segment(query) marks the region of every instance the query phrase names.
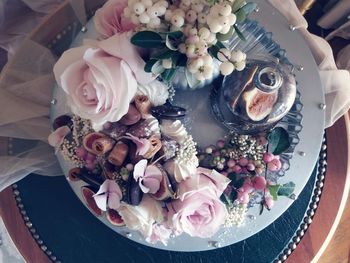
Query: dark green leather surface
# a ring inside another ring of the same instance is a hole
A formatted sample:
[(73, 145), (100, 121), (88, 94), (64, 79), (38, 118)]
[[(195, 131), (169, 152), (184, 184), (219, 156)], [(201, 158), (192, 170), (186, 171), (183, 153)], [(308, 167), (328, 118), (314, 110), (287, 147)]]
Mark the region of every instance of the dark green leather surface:
[(203, 262), (226, 262), (257, 263), (272, 262), (287, 245), (299, 226), (307, 209), (313, 191), (316, 175), (316, 168), (302, 193), (289, 209), (277, 220), (262, 231), (244, 241), (235, 244), (230, 246), (210, 251), (185, 253), (163, 251), (141, 245), (133, 242), (109, 229), (90, 213), (77, 198), (63, 176), (59, 177), (46, 177), (31, 175), (19, 182), (18, 186), (24, 206), (31, 221), (47, 247), (55, 254), (60, 261), (70, 263), (114, 263), (141, 262), (145, 263), (152, 262), (172, 262), (176, 263)]

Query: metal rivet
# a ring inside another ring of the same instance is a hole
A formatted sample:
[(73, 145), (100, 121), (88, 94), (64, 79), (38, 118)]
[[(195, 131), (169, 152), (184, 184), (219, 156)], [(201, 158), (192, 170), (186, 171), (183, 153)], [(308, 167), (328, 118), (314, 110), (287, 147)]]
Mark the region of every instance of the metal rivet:
[(25, 210), (21, 210), (20, 212), (22, 215), (26, 215), (26, 211)]
[(52, 105), (54, 105), (58, 102), (57, 101), (56, 99), (52, 99), (51, 102)]
[(320, 109), (325, 110), (326, 108), (326, 104), (322, 103), (320, 103), (319, 106)]
[(128, 232), (124, 235), (128, 238), (131, 238), (132, 237), (132, 233)]
[(48, 256), (52, 255), (52, 252), (49, 250), (47, 250), (46, 253)]
[(62, 37), (61, 34), (59, 34), (55, 37), (58, 39), (62, 39), (60, 38)]
[(308, 217), (304, 219), (304, 222), (308, 224), (311, 224), (312, 223), (312, 219), (309, 217)]
[(87, 32), (87, 29), (84, 25), (81, 29), (81, 33), (82, 31), (83, 33)]
[(301, 65), (297, 65), (296, 67), (298, 71), (303, 71), (304, 69), (305, 68)]
[(293, 200), (296, 200), (297, 198), (297, 197), (294, 193), (290, 195), (289, 198)]
[(290, 243), (288, 246), (289, 248), (294, 250), (296, 248), (296, 244), (294, 243)]
[(21, 198), (20, 197), (16, 197), (16, 201), (19, 202), (21, 202)]
[(320, 182), (320, 181), (316, 183), (316, 185), (317, 187), (322, 188), (323, 186), (323, 182)]
[(261, 9), (257, 6), (254, 10), (255, 12), (259, 12), (260, 10)]
[(34, 239), (39, 239), (40, 236), (37, 234), (35, 234), (33, 235)]
[(313, 198), (312, 196), (312, 200), (316, 203), (320, 201), (320, 198), (318, 196), (314, 196)]
[(247, 218), (251, 220), (256, 220), (256, 216), (252, 215), (247, 215)]
[(16, 197), (17, 196), (21, 193), (17, 190), (14, 190), (13, 193)]
[(56, 256), (51, 256), (50, 259), (54, 261), (57, 259)]
[(294, 242), (299, 243), (300, 241), (300, 237), (294, 237), (293, 240)]
[(9, 155), (12, 155), (13, 153), (12, 149), (11, 151), (10, 149), (8, 152)]
[[(17, 189), (18, 187), (18, 185), (17, 184), (13, 184), (12, 187), (13, 189)], [(9, 140), (11, 139), (10, 137)]]
[(289, 28), (291, 31), (295, 31), (296, 29), (297, 28), (293, 25), (290, 25)]
[(31, 227), (34, 225), (30, 222), (28, 222), (27, 221), (26, 226), (30, 228)]
[(307, 212), (307, 216), (308, 214), (311, 218), (313, 216), (315, 212), (313, 210), (309, 209)]
[(35, 232), (36, 234), (36, 229), (34, 228), (30, 228), (30, 232), (34, 234)]
[(47, 247), (44, 245), (42, 245), (41, 248), (44, 252), (45, 251), (47, 250)]
[(43, 244), (43, 240), (39, 240), (36, 242), (40, 245), (42, 245)]
[(307, 156), (305, 155), (307, 154), (303, 151), (299, 151), (298, 154), (303, 157)]
[(61, 263), (61, 261), (57, 260), (56, 259), (55, 263)]
[(29, 221), (29, 217), (27, 216), (25, 216), (23, 217), (24, 221)]
[(221, 247), (221, 246), (220, 242), (216, 241), (209, 241), (208, 244), (209, 247), (213, 247), (217, 248)]
[(24, 207), (24, 205), (20, 203), (19, 205), (18, 203), (18, 207), (21, 209), (25, 208)]

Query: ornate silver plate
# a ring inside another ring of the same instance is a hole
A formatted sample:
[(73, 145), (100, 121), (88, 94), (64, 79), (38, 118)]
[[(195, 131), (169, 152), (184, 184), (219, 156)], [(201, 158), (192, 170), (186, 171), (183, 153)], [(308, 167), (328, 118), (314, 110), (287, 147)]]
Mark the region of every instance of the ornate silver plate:
[[(289, 62), (301, 70), (295, 72), (299, 90), (304, 106), (301, 106), (300, 97), (297, 98), (294, 108), (283, 120), (283, 124), (289, 131), (293, 140), (292, 150), (284, 155), (285, 165), (278, 182), (282, 184), (292, 180), (296, 185), (295, 194), (296, 198), (305, 185), (316, 163), (321, 145), (324, 127), (324, 111), (320, 105), (324, 105), (324, 95), (316, 66), (311, 53), (302, 37), (298, 32), (289, 30), (290, 26), (265, 0), (258, 0), (259, 11), (253, 14), (252, 19), (259, 23), (251, 22), (241, 29), (248, 36), (245, 48), (239, 47), (246, 51), (250, 48), (253, 52), (268, 52), (283, 57), (288, 54)], [(120, 234), (125, 235), (139, 243), (161, 249), (180, 251), (199, 251), (213, 249), (219, 246), (226, 246), (241, 241), (258, 232), (276, 220), (291, 204), (294, 200), (286, 198), (280, 198), (271, 211), (266, 211), (259, 217), (259, 209), (256, 205), (249, 209), (245, 224), (240, 227), (222, 228), (214, 237), (207, 239), (193, 238), (184, 234), (170, 240), (168, 246), (160, 244), (153, 245), (147, 244), (140, 235), (125, 228), (112, 226), (105, 218), (98, 218), (105, 224)], [(186, 122), (189, 131), (201, 147), (211, 144), (227, 132), (215, 121), (211, 114), (208, 100), (210, 89), (204, 88), (196, 91), (184, 91), (178, 92), (175, 98), (176, 104), (186, 106), (189, 112)], [(52, 106), (51, 119), (68, 112), (63, 92), (59, 87), (54, 89), (54, 98), (58, 102)], [(84, 38), (96, 38), (91, 20), (87, 26), (87, 32), (79, 34), (71, 46), (79, 46)], [(79, 198), (84, 203), (80, 190), (83, 182), (69, 182), (72, 188)], [(63, 170), (66, 175), (71, 167), (62, 157), (58, 155)], [(198, 101), (199, 97), (204, 99)]]

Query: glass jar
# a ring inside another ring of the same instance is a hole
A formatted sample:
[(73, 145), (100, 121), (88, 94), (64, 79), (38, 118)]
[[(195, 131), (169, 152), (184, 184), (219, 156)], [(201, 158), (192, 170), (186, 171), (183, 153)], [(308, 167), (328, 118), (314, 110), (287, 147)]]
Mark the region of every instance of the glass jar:
[(215, 117), (229, 129), (237, 133), (246, 134), (251, 134), (266, 131), (270, 129), (289, 112), (294, 102), (296, 95), (296, 81), (288, 65), (284, 64), (276, 58), (272, 57), (266, 57), (262, 58), (249, 60), (246, 67), (243, 71), (235, 71), (230, 75), (225, 77), (221, 86), (213, 90), (212, 97), (212, 107)]

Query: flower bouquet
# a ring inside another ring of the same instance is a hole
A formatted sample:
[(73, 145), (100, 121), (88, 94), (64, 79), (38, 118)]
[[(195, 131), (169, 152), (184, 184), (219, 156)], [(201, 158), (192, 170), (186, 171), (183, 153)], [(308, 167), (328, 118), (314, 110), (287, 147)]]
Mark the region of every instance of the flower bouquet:
[(171, 237), (186, 233), (192, 237), (210, 238), (223, 226), (239, 225), (243, 223), (248, 206), (254, 203), (270, 210), (278, 195), (289, 196), (293, 191), (294, 183), (281, 185), (268, 180), (267, 173), (277, 172), (283, 167), (279, 155), (291, 145), (287, 132), (280, 127), (266, 134), (242, 135), (230, 133), (224, 138), (218, 139), (215, 145), (198, 146), (181, 120), (186, 114), (186, 109), (171, 105), (169, 87), (175, 74), (182, 69), (187, 83), (192, 89), (215, 77), (215, 69), (219, 69), (222, 75), (230, 75), (234, 70), (241, 71), (246, 67), (246, 56), (241, 50), (230, 50), (223, 44), (235, 34), (244, 39), (236, 24), (243, 23), (249, 13), (255, 9), (256, 5), (241, 0), (225, 1), (183, 0), (179, 1), (151, 0), (109, 0), (94, 16), (95, 29), (99, 34), (99, 39), (85, 40), (83, 45), (65, 51), (54, 67), (54, 73), (58, 84), (66, 94), (66, 99), (72, 114), (66, 113), (53, 120), (53, 131), (49, 137), (49, 142), (73, 167), (67, 176), (72, 181), (82, 181), (87, 183), (80, 189), (88, 207), (98, 216), (106, 216), (112, 225), (121, 226), (137, 231), (150, 243), (162, 242), (165, 246)]

